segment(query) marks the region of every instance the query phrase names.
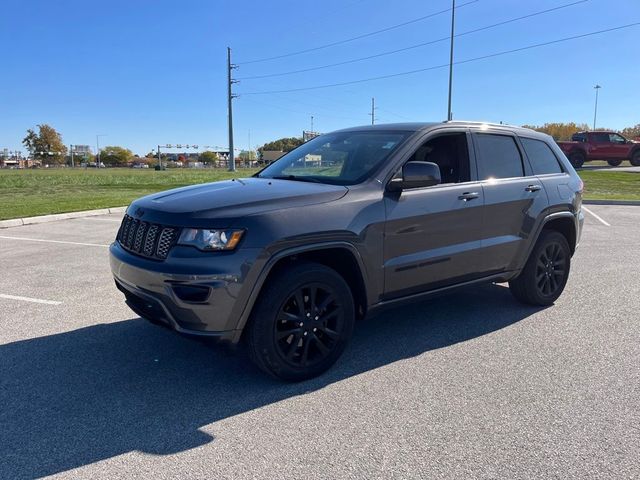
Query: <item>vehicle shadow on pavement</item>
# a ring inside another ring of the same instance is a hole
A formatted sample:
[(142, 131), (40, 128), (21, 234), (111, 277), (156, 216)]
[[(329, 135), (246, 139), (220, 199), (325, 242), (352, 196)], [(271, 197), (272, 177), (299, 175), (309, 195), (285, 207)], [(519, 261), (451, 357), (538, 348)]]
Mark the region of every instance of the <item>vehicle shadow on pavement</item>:
[(298, 384), (286, 384), (270, 379), (259, 372), (241, 355), (235, 355), (174, 334), (140, 319), (97, 325), (61, 334), (0, 345), (0, 478), (33, 478), (65, 471), (135, 450), (156, 454), (167, 454), (184, 451), (215, 440), (199, 427), (266, 405), (315, 390), (358, 374), (407, 358), (485, 335), (518, 322), (539, 310), (518, 304), (503, 286), (487, 285), (436, 299), (393, 309), (358, 324), (351, 346), (335, 366), (321, 377)]

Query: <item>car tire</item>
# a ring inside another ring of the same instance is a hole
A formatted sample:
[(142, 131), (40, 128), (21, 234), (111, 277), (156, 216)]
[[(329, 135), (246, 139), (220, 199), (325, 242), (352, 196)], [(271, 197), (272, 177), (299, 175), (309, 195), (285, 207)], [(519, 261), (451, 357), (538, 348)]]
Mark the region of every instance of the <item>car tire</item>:
[(640, 166), (640, 148), (633, 153), (631, 158), (630, 160), (630, 164), (633, 166)]
[(249, 357), (261, 370), (279, 379), (296, 382), (315, 377), (330, 368), (343, 352), (352, 334), (355, 321), (354, 300), (350, 289), (343, 277), (334, 270), (324, 265), (311, 262), (301, 262), (281, 270), (270, 277), (253, 310), (247, 327), (246, 338)]
[(553, 304), (561, 294), (564, 289), (569, 275), (571, 258), (571, 251), (565, 236), (554, 230), (543, 230), (519, 276), (509, 282), (509, 288), (514, 297), (524, 303), (539, 306), (547, 306)]
[(574, 168), (582, 168), (583, 165), (585, 161), (585, 155), (581, 152), (575, 152), (571, 154), (570, 153), (569, 159), (571, 163)]
[(618, 159), (613, 160), (612, 158), (611, 160), (607, 160), (608, 165), (613, 166), (611, 167), (616, 167), (622, 164), (622, 160)]

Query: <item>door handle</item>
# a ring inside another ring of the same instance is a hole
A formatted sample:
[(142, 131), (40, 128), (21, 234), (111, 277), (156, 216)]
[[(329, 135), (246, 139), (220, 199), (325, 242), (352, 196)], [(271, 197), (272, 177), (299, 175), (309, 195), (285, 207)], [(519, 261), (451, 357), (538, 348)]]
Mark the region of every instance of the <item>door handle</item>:
[(533, 185), (527, 185), (529, 186), (525, 187), (525, 191), (530, 192), (535, 192), (541, 190), (541, 186), (536, 184), (531, 184)]
[(463, 194), (458, 196), (458, 199), (465, 201), (465, 202), (471, 200), (475, 199), (479, 197), (479, 193), (477, 192), (464, 192)]

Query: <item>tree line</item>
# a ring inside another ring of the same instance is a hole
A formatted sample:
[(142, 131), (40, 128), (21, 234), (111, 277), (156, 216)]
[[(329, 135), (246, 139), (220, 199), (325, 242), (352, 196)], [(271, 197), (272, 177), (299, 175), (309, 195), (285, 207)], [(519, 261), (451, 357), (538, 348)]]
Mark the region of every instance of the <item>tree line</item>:
[[(28, 129), (25, 138), (21, 141), (33, 158), (51, 164), (63, 164), (69, 161), (69, 152), (62, 139), (61, 134), (48, 124), (38, 124), (35, 129)], [(157, 158), (157, 154), (152, 151), (147, 154), (145, 158), (140, 158), (127, 148), (113, 145), (100, 148), (100, 161), (106, 165), (115, 166), (126, 166), (134, 161), (147, 162)], [(522, 125), (524, 127), (548, 134), (558, 141), (568, 141), (576, 132), (589, 130), (589, 125), (582, 123), (562, 123), (554, 122), (541, 125)], [(289, 152), (303, 143), (303, 139), (298, 137), (285, 137), (266, 143), (257, 149), (260, 155), (265, 151), (276, 151)], [(618, 132), (630, 139), (640, 139), (640, 123), (633, 126), (627, 127)], [(216, 152), (206, 151), (199, 154), (199, 160), (207, 164), (220, 160)], [(244, 161), (255, 161), (255, 151), (242, 151), (237, 157)], [(78, 161), (95, 161), (95, 156), (88, 154), (79, 156)], [(601, 128), (600, 130), (612, 130)]]

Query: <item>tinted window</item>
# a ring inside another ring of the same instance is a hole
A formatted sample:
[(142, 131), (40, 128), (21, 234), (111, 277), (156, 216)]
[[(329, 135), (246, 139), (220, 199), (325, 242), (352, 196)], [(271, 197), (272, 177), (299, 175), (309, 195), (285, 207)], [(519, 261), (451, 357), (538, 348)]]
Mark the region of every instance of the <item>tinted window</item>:
[(523, 146), (532, 166), (534, 174), (542, 174), (561, 173), (562, 170), (555, 155), (549, 146), (543, 141), (526, 138), (521, 138)]
[(591, 141), (595, 143), (609, 143), (609, 134), (607, 133), (592, 133), (591, 136)]
[(423, 161), (436, 163), (440, 169), (441, 179), (441, 184), (466, 182), (470, 180), (470, 167), (466, 133), (450, 133), (432, 138), (420, 146), (408, 161)]
[(523, 176), (523, 167), (520, 153), (513, 137), (504, 135), (482, 134), (477, 134), (476, 136), (479, 153), (479, 179), (520, 177)]
[(582, 133), (577, 133), (572, 136), (572, 141), (586, 142), (586, 134)]

